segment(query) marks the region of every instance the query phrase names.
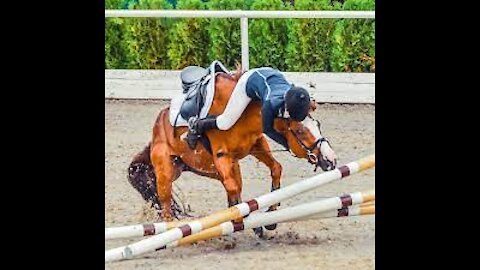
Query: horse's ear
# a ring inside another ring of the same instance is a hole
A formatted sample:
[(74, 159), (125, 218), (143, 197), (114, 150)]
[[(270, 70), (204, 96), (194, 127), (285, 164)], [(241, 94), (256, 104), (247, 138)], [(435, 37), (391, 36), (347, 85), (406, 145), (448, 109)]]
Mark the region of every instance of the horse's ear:
[(317, 108), (317, 106), (315, 100), (311, 100), (310, 103), (310, 111), (312, 111), (312, 112), (316, 110)]

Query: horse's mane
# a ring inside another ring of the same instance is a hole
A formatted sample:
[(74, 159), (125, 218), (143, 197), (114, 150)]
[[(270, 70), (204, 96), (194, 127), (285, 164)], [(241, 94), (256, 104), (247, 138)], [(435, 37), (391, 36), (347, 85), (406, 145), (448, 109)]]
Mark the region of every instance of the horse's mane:
[(239, 78), (242, 76), (245, 71), (242, 70), (241, 64), (237, 63), (236, 66), (236, 70), (233, 74), (221, 73), (220, 73), (216, 76), (220, 76), (222, 77), (233, 81), (238, 82)]
[(242, 67), (241, 64), (237, 63), (236, 66), (236, 71), (232, 76), (234, 81), (238, 82), (239, 78), (242, 76), (245, 71), (241, 69), (243, 68)]

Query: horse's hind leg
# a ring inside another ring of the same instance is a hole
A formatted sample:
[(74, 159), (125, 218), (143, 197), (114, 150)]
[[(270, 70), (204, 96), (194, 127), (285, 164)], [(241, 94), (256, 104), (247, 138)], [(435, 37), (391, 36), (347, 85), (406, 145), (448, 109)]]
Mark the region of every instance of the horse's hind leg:
[[(272, 154), (266, 138), (263, 136), (257, 140), (256, 144), (252, 147), (251, 154), (261, 162), (265, 164), (271, 171), (272, 183), (271, 192), (280, 188), (280, 182), (282, 171), (282, 167), (280, 163), (274, 158)], [(268, 211), (275, 211), (280, 204), (279, 203), (269, 207)], [(269, 230), (274, 230), (277, 224), (270, 225), (264, 227)]]
[(152, 163), (156, 177), (156, 181), (157, 193), (159, 197), (162, 207), (162, 213), (161, 215), (164, 221), (173, 221), (173, 215), (171, 207), (172, 203), (172, 184), (175, 179), (178, 178), (179, 174), (178, 168), (175, 166), (171, 157), (166, 151), (158, 150), (162, 147), (158, 146), (160, 147), (155, 147), (151, 153), (151, 157)]

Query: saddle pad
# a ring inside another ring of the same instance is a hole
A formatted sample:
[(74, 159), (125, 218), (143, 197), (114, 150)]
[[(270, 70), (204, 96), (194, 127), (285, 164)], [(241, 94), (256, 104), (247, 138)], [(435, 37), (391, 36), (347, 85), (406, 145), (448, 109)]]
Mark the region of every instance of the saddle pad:
[[(172, 98), (170, 106), (169, 118), (171, 126), (174, 126), (178, 114), (178, 120), (177, 118), (176, 126), (188, 126), (188, 123), (179, 113), (180, 108), (185, 98), (186, 94), (179, 92), (179, 94)], [(206, 117), (210, 108), (212, 104), (215, 92), (214, 83), (213, 77), (208, 83), (206, 89), (206, 96), (204, 105), (200, 112), (200, 118)]]
[[(215, 75), (211, 78), (207, 84), (206, 89), (206, 93), (205, 102), (200, 112), (199, 118), (203, 118), (207, 116), (212, 104), (215, 91), (215, 86), (216, 74), (220, 72), (229, 73), (228, 69), (219, 61), (215, 59), (209, 67), (210, 73)], [(179, 112), (186, 95), (179, 91), (178, 95), (172, 98), (170, 106), (169, 121), (172, 126), (188, 126), (188, 123), (186, 119), (183, 119)]]

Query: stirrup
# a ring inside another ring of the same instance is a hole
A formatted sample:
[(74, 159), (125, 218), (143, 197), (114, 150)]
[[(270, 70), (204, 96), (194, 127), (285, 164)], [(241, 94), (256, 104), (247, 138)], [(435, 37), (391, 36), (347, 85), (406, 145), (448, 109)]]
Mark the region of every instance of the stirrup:
[(193, 116), (188, 119), (188, 130), (189, 134), (197, 135), (198, 133), (196, 128), (198, 117), (194, 116)]
[(190, 149), (194, 150), (196, 146), (197, 142), (200, 137), (199, 135), (193, 134), (189, 132), (187, 133), (186, 140), (186, 141)]

